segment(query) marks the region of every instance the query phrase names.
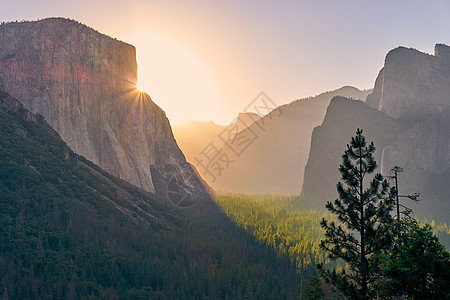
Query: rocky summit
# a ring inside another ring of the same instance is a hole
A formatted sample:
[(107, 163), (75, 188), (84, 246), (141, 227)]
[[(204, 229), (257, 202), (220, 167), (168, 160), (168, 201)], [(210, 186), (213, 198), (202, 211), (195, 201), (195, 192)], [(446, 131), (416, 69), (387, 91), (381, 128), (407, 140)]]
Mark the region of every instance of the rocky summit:
[(390, 179), (390, 170), (399, 165), (404, 171), (399, 175), (399, 194), (404, 195), (421, 193), (419, 204), (402, 201), (422, 217), (445, 221), (448, 217), (448, 211), (450, 207), (450, 189), (448, 183), (450, 172), (450, 47), (438, 43), (435, 48), (435, 56), (402, 47), (390, 51), (386, 57), (385, 65), (377, 79), (372, 93), (367, 98), (365, 103), (338, 98), (332, 100), (322, 125), (313, 130), (310, 154), (304, 175), (303, 192), (307, 206), (323, 207), (326, 201), (332, 201), (338, 196), (334, 184), (341, 178), (338, 169), (345, 147), (356, 128), (362, 128), (368, 141), (374, 141), (377, 150), (375, 158), (380, 168), (376, 171)]
[(34, 113), (41, 114), (75, 152), (84, 156), (107, 171), (149, 192), (167, 197), (169, 183), (172, 182), (172, 189), (181, 192), (173, 183), (182, 183), (182, 188), (187, 192), (204, 192), (203, 183), (178, 147), (172, 133), (170, 125), (164, 111), (153, 102), (148, 94), (140, 92), (136, 89), (137, 73), (136, 50), (133, 46), (104, 35), (76, 21), (60, 18), (51, 18), (38, 21), (7, 23), (0, 26), (0, 87), (22, 102), (24, 106)]
[(368, 96), (366, 103), (370, 106), (385, 112), (390, 116), (396, 118), (403, 118), (417, 120), (439, 113), (445, 109), (450, 103), (450, 47), (438, 43), (435, 47), (435, 54), (431, 55), (403, 47), (399, 47), (389, 52), (386, 56), (384, 66), (377, 77), (373, 93)]

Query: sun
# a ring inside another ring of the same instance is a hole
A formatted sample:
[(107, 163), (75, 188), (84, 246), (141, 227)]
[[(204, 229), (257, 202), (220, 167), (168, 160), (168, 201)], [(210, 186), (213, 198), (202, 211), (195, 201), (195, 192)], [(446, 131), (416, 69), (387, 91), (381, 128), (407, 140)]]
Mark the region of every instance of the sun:
[(143, 93), (145, 92), (145, 88), (141, 82), (139, 80), (136, 84), (136, 86), (135, 86), (138, 92)]
[(137, 50), (138, 73), (138, 80), (135, 88), (140, 91), (146, 91), (156, 103), (163, 108), (172, 124), (180, 124), (189, 119), (202, 120), (211, 120), (222, 114), (223, 97), (215, 78), (215, 74), (206, 63), (204, 59), (200, 56), (187, 45), (173, 37), (151, 31), (137, 32), (130, 40)]

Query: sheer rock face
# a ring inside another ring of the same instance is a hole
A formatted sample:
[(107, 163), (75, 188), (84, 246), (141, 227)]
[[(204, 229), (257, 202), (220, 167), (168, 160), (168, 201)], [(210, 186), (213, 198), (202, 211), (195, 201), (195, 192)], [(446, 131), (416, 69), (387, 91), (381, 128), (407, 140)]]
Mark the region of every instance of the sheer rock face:
[[(402, 175), (403, 187), (409, 191), (413, 191), (418, 188), (427, 189), (428, 181), (431, 177), (447, 177), (450, 172), (450, 105), (442, 112), (424, 121), (416, 123), (398, 137), (397, 143), (389, 147), (389, 151), (386, 157), (388, 167), (391, 168), (395, 165), (402, 166), (405, 171)], [(450, 195), (450, 189), (448, 184), (442, 186)]]
[(405, 122), (405, 130), (398, 137), (395, 143), (386, 148), (385, 162), (387, 170), (395, 165), (403, 167), (405, 171), (402, 175), (402, 186), (407, 192), (418, 191), (425, 197), (434, 198), (448, 198), (450, 194), (448, 183), (440, 184), (450, 173), (450, 52), (450, 47), (442, 44), (436, 44), (434, 56), (422, 53), (416, 50), (401, 47), (393, 50), (387, 54), (384, 67), (380, 72), (375, 84), (374, 92), (368, 96), (366, 103), (371, 106), (385, 112), (390, 116)]
[(423, 53), (413, 49), (409, 49), (402, 47), (397, 48), (389, 52), (386, 57), (384, 66), (377, 77), (373, 93), (368, 96), (366, 103), (370, 106), (385, 112), (390, 116), (396, 118), (403, 118), (416, 120), (423, 119), (427, 117), (442, 112), (450, 103), (450, 47), (438, 43), (435, 47), (435, 54), (434, 56)]
[(395, 166), (401, 166), (404, 171), (399, 177), (399, 194), (405, 195), (417, 192), (421, 194), (421, 200), (424, 204), (411, 207), (422, 216), (448, 221), (447, 211), (450, 207), (450, 188), (448, 184), (450, 173), (450, 47), (438, 44), (435, 48), (435, 56), (424, 54), (412, 49), (398, 48), (388, 53), (384, 67), (376, 80), (374, 91), (367, 97), (366, 104), (343, 99), (332, 100), (322, 125), (313, 130), (310, 154), (305, 171), (303, 189), (304, 196), (310, 206), (323, 207), (326, 201), (333, 201), (337, 196), (335, 183), (341, 179), (338, 170), (341, 160), (340, 155), (345, 151), (345, 145), (358, 127), (364, 129), (364, 134), (368, 141), (374, 141), (377, 148), (376, 160), (381, 168), (376, 171), (385, 176), (391, 175), (389, 170)]
[[(341, 176), (338, 170), (340, 164), (342, 164), (342, 156), (352, 136), (354, 135), (357, 128), (363, 129), (363, 134), (368, 142), (373, 141), (378, 150), (375, 153), (375, 160), (380, 164), (382, 153), (382, 149), (394, 143), (402, 130), (402, 128), (397, 120), (390, 117), (384, 113), (372, 108), (360, 101), (356, 101), (340, 97), (334, 97), (328, 107), (323, 123), (314, 129), (311, 140), (311, 147), (308, 160), (305, 169), (302, 193), (303, 193), (305, 200), (304, 206), (319, 208), (324, 208), (327, 201), (334, 201), (338, 196), (336, 188), (336, 182), (341, 181)], [(377, 172), (381, 171), (377, 168)]]
[(404, 171), (399, 176), (399, 191), (401, 195), (420, 193), (421, 202), (416, 205), (403, 198), (402, 203), (412, 208), (418, 216), (447, 222), (450, 205), (450, 188), (448, 182), (450, 174), (450, 106), (439, 113), (424, 120), (413, 122), (399, 118), (393, 118), (375, 109), (371, 108), (364, 103), (335, 97), (331, 102), (322, 125), (315, 128), (312, 135), (310, 155), (306, 166), (303, 184), (304, 206), (319, 208), (323, 208), (327, 201), (333, 201), (337, 198), (336, 183), (342, 181), (338, 168), (342, 161), (341, 156), (354, 133), (358, 127), (364, 130), (363, 134), (368, 142), (373, 141), (377, 149), (375, 153), (375, 159), (379, 167), (375, 172), (380, 172), (385, 176), (391, 175), (389, 170), (396, 166), (401, 166)]
[(23, 103), (25, 107), (35, 113), (41, 114), (75, 152), (86, 157), (110, 173), (150, 192), (159, 194), (164, 193), (164, 183), (181, 173), (187, 178), (187, 184), (194, 187), (201, 182), (175, 142), (169, 122), (164, 113), (150, 98), (147, 94), (138, 92), (135, 87), (137, 73), (136, 52), (134, 47), (101, 34), (90, 28), (74, 21), (58, 18), (53, 18), (34, 22), (10, 23), (0, 26), (0, 83), (6, 91)]

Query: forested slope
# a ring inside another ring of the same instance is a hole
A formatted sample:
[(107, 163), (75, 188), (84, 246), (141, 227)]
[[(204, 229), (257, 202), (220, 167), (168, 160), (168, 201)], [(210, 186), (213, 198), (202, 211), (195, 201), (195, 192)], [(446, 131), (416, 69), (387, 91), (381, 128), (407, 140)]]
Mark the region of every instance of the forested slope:
[(90, 162), (72, 152), (41, 117), (33, 115), (18, 102), (5, 93), (0, 91), (0, 297), (19, 299), (51, 298), (56, 299), (102, 298), (117, 299), (187, 299), (220, 298), (279, 299), (292, 298), (299, 294), (298, 277), (287, 260), (280, 259), (272, 250), (259, 243), (247, 233), (238, 229), (211, 203), (203, 205), (202, 209), (180, 210), (131, 185), (108, 174)]

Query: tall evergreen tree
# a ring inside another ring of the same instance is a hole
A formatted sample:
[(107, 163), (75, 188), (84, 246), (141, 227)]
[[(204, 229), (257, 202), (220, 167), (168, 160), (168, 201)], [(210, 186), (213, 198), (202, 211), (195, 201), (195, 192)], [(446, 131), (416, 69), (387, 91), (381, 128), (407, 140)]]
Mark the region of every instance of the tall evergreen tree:
[(344, 260), (349, 271), (325, 270), (322, 265), (318, 266), (321, 274), (327, 283), (331, 283), (346, 296), (352, 299), (369, 299), (374, 293), (378, 276), (379, 259), (377, 254), (387, 250), (392, 244), (392, 230), (393, 219), (390, 214), (394, 206), (394, 200), (395, 188), (390, 189), (387, 181), (378, 173), (370, 180), (367, 175), (372, 174), (378, 166), (373, 157), (375, 149), (373, 142), (368, 145), (361, 129), (357, 129), (356, 136), (352, 138), (350, 143), (342, 156), (342, 163), (339, 168), (343, 182), (338, 182), (337, 187), (339, 198), (333, 202), (327, 202), (326, 208), (337, 216), (338, 224), (333, 221), (322, 220), (321, 225), (325, 230), (325, 238), (321, 243), (321, 248), (327, 251), (331, 260), (340, 259)]
[(324, 299), (325, 295), (325, 293), (322, 287), (322, 283), (321, 279), (318, 275), (316, 271), (309, 279), (307, 284), (303, 290), (302, 292), (303, 294), (303, 298), (306, 300), (317, 300)]
[(407, 295), (409, 299), (450, 299), (450, 254), (433, 233), (430, 225), (420, 226), (416, 221), (406, 223), (408, 231), (403, 237), (403, 243), (396, 249), (390, 253), (386, 260), (383, 270), (383, 274), (386, 278), (385, 293), (390, 296), (395, 295), (400, 297)]

